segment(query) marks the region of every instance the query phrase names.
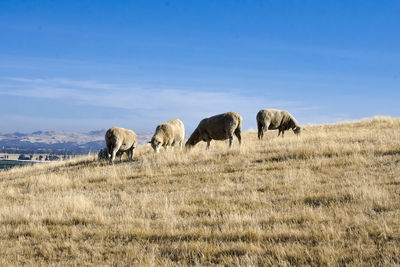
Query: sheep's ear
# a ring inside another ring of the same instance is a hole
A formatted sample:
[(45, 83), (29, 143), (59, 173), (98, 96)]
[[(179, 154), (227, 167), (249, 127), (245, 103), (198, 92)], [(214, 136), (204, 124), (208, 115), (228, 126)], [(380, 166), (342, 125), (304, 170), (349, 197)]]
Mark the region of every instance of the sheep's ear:
[(151, 141), (148, 141), (149, 144), (151, 144)]

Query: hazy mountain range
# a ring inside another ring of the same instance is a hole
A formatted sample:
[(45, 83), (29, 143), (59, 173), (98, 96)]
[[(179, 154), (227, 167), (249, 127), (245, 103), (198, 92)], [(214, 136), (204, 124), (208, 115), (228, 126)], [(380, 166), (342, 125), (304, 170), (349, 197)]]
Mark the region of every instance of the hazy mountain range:
[[(107, 129), (101, 129), (103, 130), (91, 131), (87, 133), (83, 133), (68, 131), (38, 131), (31, 133), (21, 133), (17, 132), (11, 133), (0, 133), (0, 152), (5, 153), (13, 153), (28, 154), (41, 153), (64, 154), (85, 154), (92, 151), (94, 153), (105, 146), (104, 136)], [(152, 133), (145, 133), (137, 132), (139, 144), (143, 144), (151, 139)]]

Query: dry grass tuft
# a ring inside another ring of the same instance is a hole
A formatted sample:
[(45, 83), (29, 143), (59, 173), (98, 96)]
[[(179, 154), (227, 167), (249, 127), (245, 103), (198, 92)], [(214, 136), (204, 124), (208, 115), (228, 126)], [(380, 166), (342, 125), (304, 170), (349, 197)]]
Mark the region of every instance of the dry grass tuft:
[(191, 151), (173, 153), (169, 151), (156, 154), (147, 146), (138, 148), (133, 162), (118, 162), (112, 166), (89, 157), (69, 161), (16, 168), (0, 173), (0, 265), (157, 265), (364, 265), (400, 265), (400, 119), (376, 117), (359, 121), (328, 125), (309, 126), (299, 138), (290, 132), (282, 140), (275, 131), (268, 133), (264, 142), (258, 142), (255, 132), (246, 132), (242, 148), (227, 149), (227, 142), (214, 142), (209, 152), (205, 152), (205, 144), (200, 144)]

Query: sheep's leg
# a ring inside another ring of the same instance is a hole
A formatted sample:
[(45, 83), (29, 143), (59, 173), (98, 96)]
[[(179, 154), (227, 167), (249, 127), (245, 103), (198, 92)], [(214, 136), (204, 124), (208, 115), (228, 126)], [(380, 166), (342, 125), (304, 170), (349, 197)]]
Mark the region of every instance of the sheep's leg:
[(232, 147), (233, 140), (233, 136), (232, 136), (230, 137), (229, 138), (229, 149), (233, 148)]
[(241, 145), (241, 131), (238, 127), (235, 131), (235, 134), (238, 139), (239, 143), (239, 148)]
[(119, 146), (114, 146), (116, 147), (113, 147), (110, 160), (110, 164), (113, 164), (114, 161), (118, 150), (119, 150)]
[(207, 144), (206, 150), (209, 150), (210, 148), (210, 139), (209, 141), (208, 139)]
[(284, 130), (282, 130), (282, 139), (284, 136)]
[(183, 142), (182, 139), (179, 143), (180, 149), (181, 152), (183, 148)]
[(260, 123), (258, 123), (258, 139), (261, 140), (263, 139), (264, 132), (264, 128), (262, 124)]
[(129, 157), (131, 161), (133, 160), (134, 148), (135, 147), (132, 147), (129, 152)]
[(264, 133), (262, 129), (260, 130), (258, 130), (258, 139), (261, 141), (263, 138)]
[(263, 140), (264, 132), (268, 131), (265, 129), (267, 128), (264, 128), (260, 131), (259, 131), (258, 135), (259, 133), (259, 139), (260, 141)]
[(112, 145), (111, 144), (107, 144), (107, 155), (109, 159), (111, 158), (112, 154)]

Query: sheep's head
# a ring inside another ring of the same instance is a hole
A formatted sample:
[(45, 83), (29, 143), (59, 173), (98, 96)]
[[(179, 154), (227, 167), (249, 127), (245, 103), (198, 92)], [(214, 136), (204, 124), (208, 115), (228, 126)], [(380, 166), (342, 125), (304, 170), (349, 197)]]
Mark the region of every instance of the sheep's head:
[(295, 126), (297, 127), (293, 128), (294, 133), (297, 135), (299, 135), (300, 134), (302, 129), (301, 128), (300, 126)]
[(201, 142), (200, 135), (197, 129), (196, 129), (189, 138), (185, 145), (186, 148), (190, 148), (197, 144), (200, 140)]
[(160, 149), (161, 148), (163, 143), (161, 139), (162, 138), (158, 138), (155, 136), (153, 136), (152, 140), (149, 142), (154, 150), (155, 152), (159, 153)]
[(193, 138), (189, 138), (185, 145), (186, 148), (190, 148), (194, 146), (195, 144), (195, 142)]

